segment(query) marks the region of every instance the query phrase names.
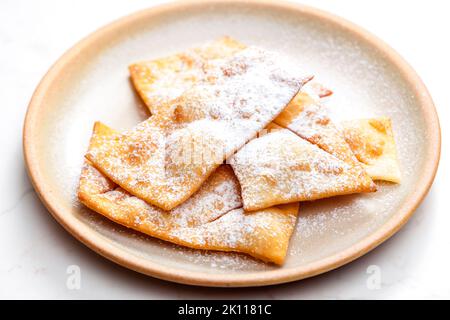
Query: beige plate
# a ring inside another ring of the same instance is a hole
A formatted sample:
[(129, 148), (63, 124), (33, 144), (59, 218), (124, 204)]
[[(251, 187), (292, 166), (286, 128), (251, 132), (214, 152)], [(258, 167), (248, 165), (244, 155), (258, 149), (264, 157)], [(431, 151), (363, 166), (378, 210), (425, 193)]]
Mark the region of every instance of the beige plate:
[[(437, 169), (440, 152), (440, 133), (438, 120), (433, 103), (425, 87), (414, 71), (390, 48), (378, 39), (349, 22), (315, 9), (280, 2), (228, 1), (186, 1), (142, 11), (119, 20), (95, 32), (68, 51), (48, 72), (34, 94), (26, 117), (24, 131), (24, 150), (29, 173), (37, 193), (54, 217), (75, 237), (100, 254), (124, 266), (155, 277), (183, 283), (210, 286), (254, 286), (287, 282), (313, 276), (341, 266), (363, 255), (394, 234), (409, 218), (429, 190)], [(331, 101), (337, 117), (344, 119), (385, 115), (392, 117), (402, 166), (403, 182), (400, 186), (384, 184), (376, 194), (336, 198), (302, 205), (298, 224), (285, 265), (281, 267), (266, 265), (243, 255), (194, 251), (159, 241), (131, 231), (112, 223), (80, 205), (75, 196), (77, 181), (93, 123), (98, 119), (118, 130), (129, 128), (148, 116), (130, 85), (127, 67), (130, 62), (159, 57), (212, 40), (223, 35), (229, 35), (247, 43), (278, 51), (291, 56), (336, 92)]]

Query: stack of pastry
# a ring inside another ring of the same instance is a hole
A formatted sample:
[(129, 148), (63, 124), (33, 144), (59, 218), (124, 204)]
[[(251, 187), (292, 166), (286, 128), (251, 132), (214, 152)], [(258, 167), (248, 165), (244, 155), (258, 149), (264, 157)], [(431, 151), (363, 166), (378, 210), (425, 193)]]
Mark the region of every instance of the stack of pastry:
[(226, 37), (197, 48), (161, 59), (136, 63), (129, 67), (132, 83), (151, 113), (150, 118), (125, 132), (118, 132), (100, 122), (96, 122), (80, 179), (78, 197), (87, 207), (120, 224), (160, 239), (191, 248), (245, 253), (264, 261), (280, 265), (284, 263), (290, 239), (295, 227), (301, 202), (348, 194), (376, 192), (375, 179), (399, 183), (400, 177), (391, 124), (388, 118), (355, 120), (336, 125), (330, 119), (322, 99), (331, 95), (331, 91), (311, 81), (312, 77), (303, 73), (286, 57), (254, 47), (248, 47), (233, 39)]

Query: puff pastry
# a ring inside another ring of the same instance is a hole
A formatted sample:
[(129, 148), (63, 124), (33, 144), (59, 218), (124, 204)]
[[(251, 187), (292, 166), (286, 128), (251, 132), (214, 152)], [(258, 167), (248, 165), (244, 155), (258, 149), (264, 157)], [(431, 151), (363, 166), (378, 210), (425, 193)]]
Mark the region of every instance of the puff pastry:
[[(181, 205), (170, 211), (165, 211), (142, 200), (130, 194), (121, 188), (96, 169), (86, 160), (80, 179), (78, 194), (80, 201), (93, 210), (120, 224), (157, 238), (181, 245), (197, 249), (209, 250), (232, 251), (246, 253), (262, 260), (279, 264), (283, 263), (287, 252), (289, 240), (294, 230), (298, 211), (298, 203), (270, 208), (256, 212), (248, 213), (243, 210), (238, 182), (231, 169), (228, 165), (221, 165), (209, 178), (196, 193)], [(112, 137), (119, 133), (100, 123), (96, 123), (94, 127), (94, 134), (90, 144), (89, 149), (95, 148), (100, 141), (98, 137)]]
[(401, 175), (392, 125), (390, 119), (385, 117), (374, 119), (364, 119), (348, 121), (342, 123), (344, 137), (357, 158), (363, 165), (370, 176), (375, 180), (382, 180), (396, 183), (400, 183), (401, 179)]
[[(306, 140), (299, 137), (287, 129), (273, 130), (257, 139), (251, 141), (231, 158), (230, 162), (241, 185), (244, 209), (249, 211), (258, 210), (276, 205), (301, 201), (315, 200), (340, 195), (376, 191), (375, 186), (370, 178), (361, 167), (343, 161)], [(269, 129), (277, 128), (277, 125), (269, 125)]]
[(165, 210), (169, 210), (186, 201), (221, 163), (253, 137), (276, 117), (296, 94), (308, 77), (301, 77), (299, 71), (292, 68), (292, 64), (276, 54), (252, 47), (241, 51), (228, 60), (221, 60), (210, 69), (205, 81), (198, 82), (196, 86), (186, 91), (178, 98), (170, 102), (163, 112), (158, 113), (129, 131), (109, 137), (93, 137), (102, 140), (86, 153), (86, 157), (99, 170), (124, 189), (144, 200)]

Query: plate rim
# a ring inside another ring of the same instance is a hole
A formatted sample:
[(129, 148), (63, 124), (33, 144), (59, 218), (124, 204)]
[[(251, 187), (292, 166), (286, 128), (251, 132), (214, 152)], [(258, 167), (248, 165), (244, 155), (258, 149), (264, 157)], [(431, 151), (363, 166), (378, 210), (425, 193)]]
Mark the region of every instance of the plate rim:
[[(32, 184), (39, 198), (54, 218), (71, 234), (78, 240), (102, 256), (122, 266), (156, 278), (184, 284), (217, 287), (239, 287), (262, 286), (291, 282), (315, 276), (347, 264), (367, 253), (391, 237), (408, 221), (427, 194), (435, 178), (439, 164), (441, 148), (441, 134), (438, 116), (432, 99), (425, 85), (411, 66), (393, 49), (379, 38), (352, 22), (328, 12), (305, 5), (281, 1), (264, 0), (186, 0), (161, 5), (141, 10), (114, 21), (88, 35), (63, 54), (51, 67), (37, 86), (29, 104), (23, 127), (23, 151), (26, 168)], [(376, 231), (344, 250), (320, 260), (302, 266), (275, 270), (251, 272), (244, 274), (217, 274), (184, 270), (160, 265), (119, 248), (105, 237), (89, 228), (74, 216), (63, 206), (63, 202), (53, 195), (39, 169), (34, 139), (40, 117), (39, 109), (45, 102), (47, 92), (51, 91), (64, 69), (83, 49), (88, 48), (105, 34), (119, 30), (144, 18), (150, 18), (166, 12), (176, 11), (195, 6), (199, 8), (212, 5), (241, 4), (264, 7), (266, 9), (274, 8), (292, 11), (336, 24), (355, 36), (361, 38), (382, 52), (390, 63), (395, 66), (413, 89), (424, 117), (425, 128), (429, 138), (421, 179), (422, 183), (410, 193), (394, 215)]]

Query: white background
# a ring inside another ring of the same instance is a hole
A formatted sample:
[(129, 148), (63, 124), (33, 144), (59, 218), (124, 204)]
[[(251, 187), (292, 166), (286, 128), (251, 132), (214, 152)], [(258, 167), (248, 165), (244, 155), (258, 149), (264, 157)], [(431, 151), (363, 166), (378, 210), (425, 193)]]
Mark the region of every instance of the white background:
[[(261, 298), (265, 299), (362, 298), (450, 298), (450, 188), (448, 158), (449, 143), (447, 139), (450, 103), (450, 2), (446, 0), (411, 1), (305, 0), (301, 2), (333, 12), (364, 27), (390, 44), (415, 68), (428, 87), (435, 101), (440, 118), (443, 138), (441, 165), (432, 190), (409, 223), (395, 236), (374, 251), (353, 263), (330, 273), (300, 282), (266, 288), (232, 289), (211, 289), (178, 285), (144, 276), (116, 265), (97, 255), (69, 235), (49, 214), (39, 201), (30, 184), (24, 166), (22, 151), (22, 125), (28, 102), (37, 83), (54, 61), (67, 49), (83, 37), (110, 21), (137, 10), (163, 1), (92, 0), (88, 1), (72, 0), (0, 0), (0, 179), (0, 298), (88, 298), (104, 299), (109, 298)], [(81, 290), (69, 290), (66, 285), (68, 266), (76, 264), (81, 267)], [(381, 267), (382, 284), (379, 290), (369, 290), (366, 283), (369, 276), (366, 272), (370, 264)]]

